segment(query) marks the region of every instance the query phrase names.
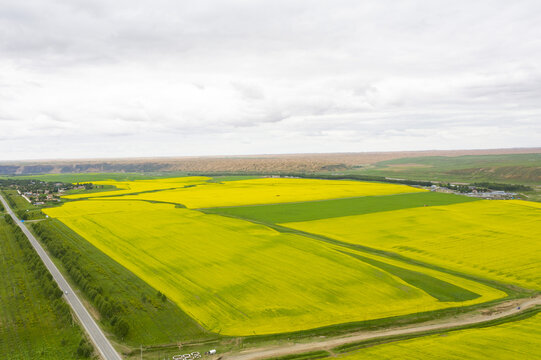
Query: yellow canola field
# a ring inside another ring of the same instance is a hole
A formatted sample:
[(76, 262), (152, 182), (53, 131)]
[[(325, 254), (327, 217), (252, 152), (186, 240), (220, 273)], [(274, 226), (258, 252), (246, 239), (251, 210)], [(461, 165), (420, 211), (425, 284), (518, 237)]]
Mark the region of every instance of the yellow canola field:
[(541, 204), (516, 200), (503, 201), (485, 200), (451, 205), (406, 209), (394, 211), (286, 224), (281, 225), (308, 232), (319, 234), (346, 242), (402, 253), (406, 256), (449, 268), (531, 288), (541, 289)]
[[(241, 220), (213, 215), (206, 215), (197, 211), (176, 208), (168, 204), (155, 204), (139, 201), (92, 200), (66, 203), (62, 207), (43, 209), (48, 215), (59, 219), (94, 245), (172, 300), (207, 329), (227, 335), (248, 335), (294, 331), (347, 322), (373, 319), (455, 306), (456, 303), (440, 302), (427, 294), (386, 272), (334, 250), (331, 246), (298, 235), (279, 233), (267, 227)], [(488, 301), (487, 297), (480, 297), (475, 302)]]
[(385, 195), (426, 191), (421, 189), (403, 185), (349, 181), (277, 178), (264, 178), (258, 179), (232, 181), (220, 183), (207, 183), (193, 187), (164, 191), (126, 196), (122, 199), (148, 200), (180, 203), (189, 208), (201, 208), (225, 206), (233, 206), (307, 201), (351, 197)]
[(67, 195), (63, 198), (70, 199), (95, 198), (98, 197), (115, 196), (132, 193), (139, 192), (161, 190), (176, 188), (198, 184), (202, 184), (211, 179), (208, 177), (178, 177), (176, 178), (169, 178), (145, 180), (125, 181), (106, 180), (100, 181), (93, 181), (92, 183), (96, 185), (112, 185), (120, 190), (115, 190), (92, 193)]
[[(425, 267), (411, 264), (389, 258), (351, 249), (347, 251), (352, 254), (357, 254), (363, 257), (399, 267), (405, 269), (415, 271), (444, 281), (475, 293), (482, 296), (479, 298), (459, 302), (460, 306), (467, 306), (487, 302), (508, 296), (508, 294), (502, 291), (479, 282), (461, 277), (442, 272)], [(344, 251), (344, 247), (336, 246), (330, 246), (338, 251)]]
[(539, 343), (541, 336), (541, 313), (521, 321), (511, 322), (491, 327), (465, 330), (443, 334), (375, 346), (366, 348), (345, 356), (337, 357), (341, 360), (360, 360), (364, 359), (377, 360), (416, 360), (427, 359), (450, 360), (484, 360), (488, 359), (507, 360), (518, 360), (541, 359), (541, 347)]

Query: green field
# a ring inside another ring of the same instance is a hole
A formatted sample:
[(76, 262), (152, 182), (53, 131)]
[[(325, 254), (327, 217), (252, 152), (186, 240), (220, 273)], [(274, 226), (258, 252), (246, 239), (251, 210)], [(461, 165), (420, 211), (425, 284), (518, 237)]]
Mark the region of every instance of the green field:
[(316, 220), (328, 218), (356, 215), (418, 207), (445, 205), (474, 201), (479, 199), (451, 194), (431, 192), (420, 192), (420, 193), (374, 196), (368, 196), (352, 198), (280, 204), (215, 208), (205, 209), (205, 212), (231, 216), (270, 223), (281, 223)]
[(77, 325), (72, 325), (71, 316), (60, 315), (55, 307), (58, 300), (52, 300), (44, 294), (43, 282), (34, 276), (24, 252), (20, 245), (15, 239), (13, 228), (6, 223), (0, 214), (0, 352), (2, 359), (72, 359), (77, 358), (76, 351), (83, 335)]
[(447, 156), (432, 156), (407, 158), (385, 161), (356, 169), (341, 171), (341, 173), (383, 176), (407, 179), (440, 181), (477, 182), (481, 181), (526, 184), (539, 184), (541, 180), (541, 153), (527, 154), (487, 155)]

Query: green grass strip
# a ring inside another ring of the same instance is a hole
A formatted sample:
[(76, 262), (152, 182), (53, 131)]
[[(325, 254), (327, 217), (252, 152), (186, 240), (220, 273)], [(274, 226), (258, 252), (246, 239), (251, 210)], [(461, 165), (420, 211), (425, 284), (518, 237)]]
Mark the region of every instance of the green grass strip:
[(266, 359), (267, 360), (309, 360), (325, 358), (330, 356), (330, 353), (324, 350), (319, 350), (317, 351), (306, 352), (304, 353), (292, 354), (279, 357), (274, 357)]
[(338, 217), (356, 215), (426, 206), (435, 206), (477, 201), (478, 199), (453, 194), (430, 192), (413, 193), (379, 196), (366, 196), (362, 197), (280, 204), (230, 207), (221, 207), (205, 209), (205, 213), (213, 213), (223, 215), (229, 215), (271, 223), (281, 223), (307, 221)]
[(340, 345), (332, 349), (333, 352), (338, 353), (344, 353), (353, 351), (368, 347), (374, 346), (387, 343), (406, 340), (421, 337), (464, 330), (470, 330), (495, 326), (510, 322), (514, 322), (523, 320), (536, 315), (541, 311), (541, 307), (535, 307), (521, 313), (498, 319), (477, 324), (460, 326), (448, 329), (440, 329), (432, 330), (416, 333), (400, 335), (392, 335), (383, 337), (364, 340)]
[(478, 298), (480, 295), (463, 288), (439, 279), (423, 273), (407, 269), (376, 260), (356, 254), (340, 251), (341, 252), (364, 262), (379, 268), (400, 278), (414, 287), (419, 288), (440, 301), (447, 302), (460, 302)]

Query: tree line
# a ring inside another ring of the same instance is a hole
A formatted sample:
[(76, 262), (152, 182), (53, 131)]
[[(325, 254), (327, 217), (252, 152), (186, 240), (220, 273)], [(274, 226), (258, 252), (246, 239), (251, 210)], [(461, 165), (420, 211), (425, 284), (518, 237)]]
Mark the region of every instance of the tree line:
[(478, 182), (470, 184), (478, 188), (505, 191), (511, 192), (520, 191), (533, 191), (532, 187), (524, 185), (516, 184), (491, 183), (489, 182)]
[(24, 209), (20, 209), (17, 205), (17, 203), (13, 200), (13, 196), (20, 196), (18, 195), (13, 195), (5, 191), (1, 191), (1, 193), (15, 213), (19, 219), (26, 220), (39, 219), (44, 218), (45, 214), (42, 213), (40, 209), (34, 208), (36, 209), (30, 209), (26, 210)]
[[(52, 308), (58, 319), (66, 323), (73, 322), (71, 311), (69, 306), (62, 298), (63, 293), (48, 270), (22, 230), (16, 225), (11, 217), (7, 213), (4, 217), (5, 221), (10, 227), (16, 241), (23, 254), (23, 260), (30, 273), (33, 275), (40, 285), (39, 289), (52, 304)], [(76, 353), (79, 357), (90, 358), (93, 352), (93, 347), (85, 337), (81, 337)]]
[(48, 227), (42, 222), (33, 224), (33, 229), (47, 247), (50, 253), (61, 261), (69, 276), (80, 288), (91, 301), (98, 310), (104, 319), (108, 321), (112, 327), (113, 333), (120, 338), (125, 338), (128, 333), (130, 328), (128, 322), (123, 319), (124, 310), (121, 304), (105, 295), (103, 288), (92, 276), (91, 272), (86, 269), (80, 260), (82, 254), (73, 246), (64, 242)]
[(453, 185), (449, 183), (445, 183), (421, 180), (398, 179), (388, 178), (383, 176), (347, 174), (341, 175), (328, 174), (306, 173), (287, 172), (269, 173), (247, 172), (242, 173), (234, 172), (206, 172), (204, 173), (188, 173), (189, 176), (207, 176), (211, 177), (222, 176), (274, 176), (298, 178), (320, 179), (327, 180), (351, 180), (390, 183), (397, 184), (412, 185), (428, 187), (435, 185), (452, 189), (462, 192), (469, 192), (470, 188), (467, 186), (472, 186), (481, 190), (525, 191), (533, 191), (532, 187), (518, 184), (509, 184), (486, 182), (477, 182), (466, 185)]

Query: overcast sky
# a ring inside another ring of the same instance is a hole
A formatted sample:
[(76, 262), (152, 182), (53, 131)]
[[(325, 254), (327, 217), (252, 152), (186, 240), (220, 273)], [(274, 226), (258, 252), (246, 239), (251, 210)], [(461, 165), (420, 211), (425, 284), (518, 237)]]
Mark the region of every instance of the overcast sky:
[(162, 156), (317, 152), (349, 152), (442, 149), (522, 147), (541, 146), (541, 0), (512, 0), (432, 0), (270, 1), (84, 0), (0, 0), (0, 160), (52, 158)]

